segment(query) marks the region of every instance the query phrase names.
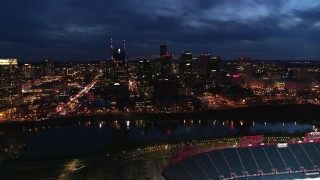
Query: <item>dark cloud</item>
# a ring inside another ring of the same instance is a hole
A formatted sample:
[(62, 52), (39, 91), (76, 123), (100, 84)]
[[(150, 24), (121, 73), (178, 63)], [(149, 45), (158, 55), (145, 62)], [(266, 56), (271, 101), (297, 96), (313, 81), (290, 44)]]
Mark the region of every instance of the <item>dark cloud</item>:
[(320, 14), (318, 10), (320, 2), (292, 0), (287, 1), (281, 0), (273, 0), (267, 1), (259, 0), (227, 1), (215, 0), (192, 0), (188, 1), (180, 0), (131, 1), (121, 0), (58, 0), (54, 1), (50, 0), (3, 0), (0, 5), (0, 57), (16, 57), (23, 60), (42, 60), (46, 58), (51, 58), (57, 60), (67, 60), (106, 59), (108, 55), (109, 38), (113, 37), (115, 44), (120, 46), (123, 39), (127, 40), (128, 57), (135, 57), (150, 56), (158, 54), (159, 44), (168, 44), (169, 48), (179, 57), (179, 53), (184, 50), (191, 50), (195, 55), (205, 51), (219, 55), (224, 59), (235, 59), (241, 56), (248, 56), (257, 59), (319, 59), (318, 43), (320, 39)]

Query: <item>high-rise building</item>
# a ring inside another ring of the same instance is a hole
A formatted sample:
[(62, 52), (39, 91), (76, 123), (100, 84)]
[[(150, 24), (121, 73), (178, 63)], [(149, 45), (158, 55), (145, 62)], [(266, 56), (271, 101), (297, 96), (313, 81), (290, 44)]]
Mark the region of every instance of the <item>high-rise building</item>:
[(206, 53), (201, 53), (197, 64), (197, 70), (199, 73), (200, 74), (205, 76), (209, 76), (208, 69), (209, 59), (210, 61), (211, 55), (209, 53), (205, 52)]
[(162, 57), (161, 62), (161, 76), (164, 77), (168, 77), (172, 75), (173, 73), (173, 69), (172, 65), (173, 61), (173, 57), (172, 53), (168, 53), (168, 52)]
[(15, 87), (19, 85), (18, 68), (18, 63), (17, 59), (0, 59), (0, 87)]
[[(112, 62), (111, 63), (111, 76), (113, 77), (113, 81), (115, 82), (128, 83), (128, 62), (126, 58), (126, 52), (125, 39), (123, 42), (123, 47), (121, 48), (114, 48), (112, 44), (111, 44), (112, 55), (111, 58)], [(112, 43), (112, 39), (111, 42)]]
[(128, 61), (126, 57), (126, 43), (124, 39), (123, 43), (123, 47), (114, 47), (112, 43), (113, 43), (111, 38), (110, 47), (110, 52), (111, 52), (110, 56), (110, 61), (108, 61), (107, 66), (107, 76), (105, 76), (106, 80), (106, 82), (108, 82), (107, 88), (105, 96), (112, 97), (112, 98), (125, 97), (129, 97), (130, 93), (129, 92), (129, 86), (128, 65)]
[(152, 70), (151, 61), (146, 59), (142, 59), (144, 60), (139, 60), (137, 64), (137, 75), (138, 79), (147, 80), (145, 79), (150, 79), (152, 75)]
[(113, 58), (114, 62), (119, 62), (124, 63), (126, 59), (126, 52), (124, 51), (127, 51), (123, 48), (116, 48), (118, 49), (113, 49)]
[(48, 59), (46, 60), (45, 61), (45, 66), (44, 64), (45, 68), (45, 72), (46, 76), (54, 76), (54, 64), (53, 60)]
[(149, 98), (152, 96), (153, 90), (151, 84), (153, 72), (152, 65), (150, 60), (145, 59), (143, 60), (139, 60), (137, 64), (137, 72), (138, 88), (142, 97)]
[(20, 78), (19, 75), (18, 63), (17, 59), (0, 59), (0, 107), (11, 107), (18, 104), (19, 99), (21, 92)]
[(22, 67), (22, 77), (25, 78), (34, 78), (34, 70), (32, 65), (30, 64), (24, 64)]
[(160, 58), (162, 58), (167, 52), (167, 45), (160, 45)]
[(252, 59), (243, 57), (239, 59), (238, 63), (237, 72), (238, 72), (242, 83), (241, 82), (241, 86), (246, 87), (250, 87), (250, 85), (252, 78), (253, 65), (251, 60)]
[(179, 69), (181, 75), (186, 75), (191, 74), (192, 70), (192, 64), (193, 66), (192, 59), (192, 53), (189, 51), (184, 51), (181, 56), (180, 58), (180, 62)]
[(191, 78), (193, 63), (192, 57), (192, 53), (189, 51), (184, 51), (181, 55), (180, 59), (179, 68), (180, 79), (180, 83), (184, 86), (190, 85), (191, 81), (192, 78)]
[(208, 72), (209, 78), (210, 76), (212, 78), (218, 74), (216, 73), (220, 71), (221, 62), (221, 58), (217, 56), (211, 56), (208, 63)]

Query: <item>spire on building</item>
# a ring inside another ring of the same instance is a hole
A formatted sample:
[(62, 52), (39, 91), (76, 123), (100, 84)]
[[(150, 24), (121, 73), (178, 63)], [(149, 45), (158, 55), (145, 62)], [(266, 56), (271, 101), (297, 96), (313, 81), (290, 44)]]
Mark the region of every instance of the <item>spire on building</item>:
[(113, 60), (113, 50), (112, 37), (110, 40), (110, 54), (111, 58), (110, 56), (111, 60)]

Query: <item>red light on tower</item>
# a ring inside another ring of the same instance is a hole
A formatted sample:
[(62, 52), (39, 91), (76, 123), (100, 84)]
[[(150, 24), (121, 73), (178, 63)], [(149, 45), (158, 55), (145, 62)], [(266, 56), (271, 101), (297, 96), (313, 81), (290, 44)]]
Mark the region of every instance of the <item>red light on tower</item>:
[(172, 130), (171, 129), (167, 129), (166, 132), (166, 133), (169, 137), (172, 133)]
[(164, 54), (164, 57), (173, 57), (173, 54), (169, 52), (168, 52)]

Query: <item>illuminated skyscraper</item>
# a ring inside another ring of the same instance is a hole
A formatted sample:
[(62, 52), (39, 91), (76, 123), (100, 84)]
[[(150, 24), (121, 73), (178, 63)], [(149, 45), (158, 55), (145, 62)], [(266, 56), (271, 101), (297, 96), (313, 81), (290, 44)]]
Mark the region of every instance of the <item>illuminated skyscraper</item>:
[(216, 73), (220, 71), (221, 61), (220, 57), (216, 56), (211, 56), (208, 63), (208, 72), (209, 78), (210, 76), (212, 78), (218, 74)]
[(124, 83), (128, 83), (128, 62), (126, 58), (126, 52), (125, 39), (123, 42), (123, 47), (121, 48), (114, 48), (112, 44), (112, 38), (111, 40), (111, 48), (112, 52), (111, 59), (111, 74), (113, 77), (113, 81), (118, 82)]
[(138, 72), (137, 75), (138, 79), (144, 80), (149, 79), (151, 78), (152, 74), (152, 70), (151, 61), (146, 59), (142, 60), (139, 60), (137, 64), (137, 68)]
[(32, 65), (30, 64), (24, 64), (22, 67), (22, 77), (25, 78), (34, 78), (34, 70)]
[(45, 60), (45, 72), (46, 76), (53, 76), (54, 74), (54, 64), (53, 60), (48, 59), (50, 60)]
[(185, 51), (181, 54), (179, 66), (180, 82), (183, 86), (186, 85), (190, 84), (192, 71), (193, 62), (192, 61), (192, 53), (189, 51)]
[(192, 70), (192, 53), (189, 51), (184, 51), (181, 56), (180, 59), (180, 67), (179, 65), (180, 70), (179, 70), (181, 75), (186, 75), (191, 74)]
[(126, 52), (125, 48), (116, 48), (118, 49), (113, 49), (113, 58), (114, 62), (119, 62), (124, 63), (126, 60), (126, 54), (125, 50)]
[(18, 70), (18, 63), (17, 59), (0, 59), (0, 87), (15, 87), (19, 85)]
[(150, 83), (152, 80), (153, 71), (151, 62), (152, 61), (146, 59), (138, 61), (137, 66), (137, 71), (138, 69), (137, 76), (138, 84), (138, 88), (142, 97), (150, 98), (152, 94), (152, 88)]
[(164, 77), (168, 77), (172, 75), (173, 71), (172, 62), (173, 64), (173, 57), (172, 53), (167, 53), (162, 57), (161, 62), (161, 76)]
[(250, 87), (250, 83), (252, 79), (252, 76), (253, 66), (252, 62), (250, 58), (245, 58), (243, 57), (239, 59), (238, 64), (237, 70), (240, 76), (241, 82), (242, 82), (241, 86), (246, 87)]
[(0, 107), (8, 107), (16, 105), (18, 103), (19, 97), (21, 93), (20, 78), (19, 79), (18, 63), (17, 59), (0, 59)]

